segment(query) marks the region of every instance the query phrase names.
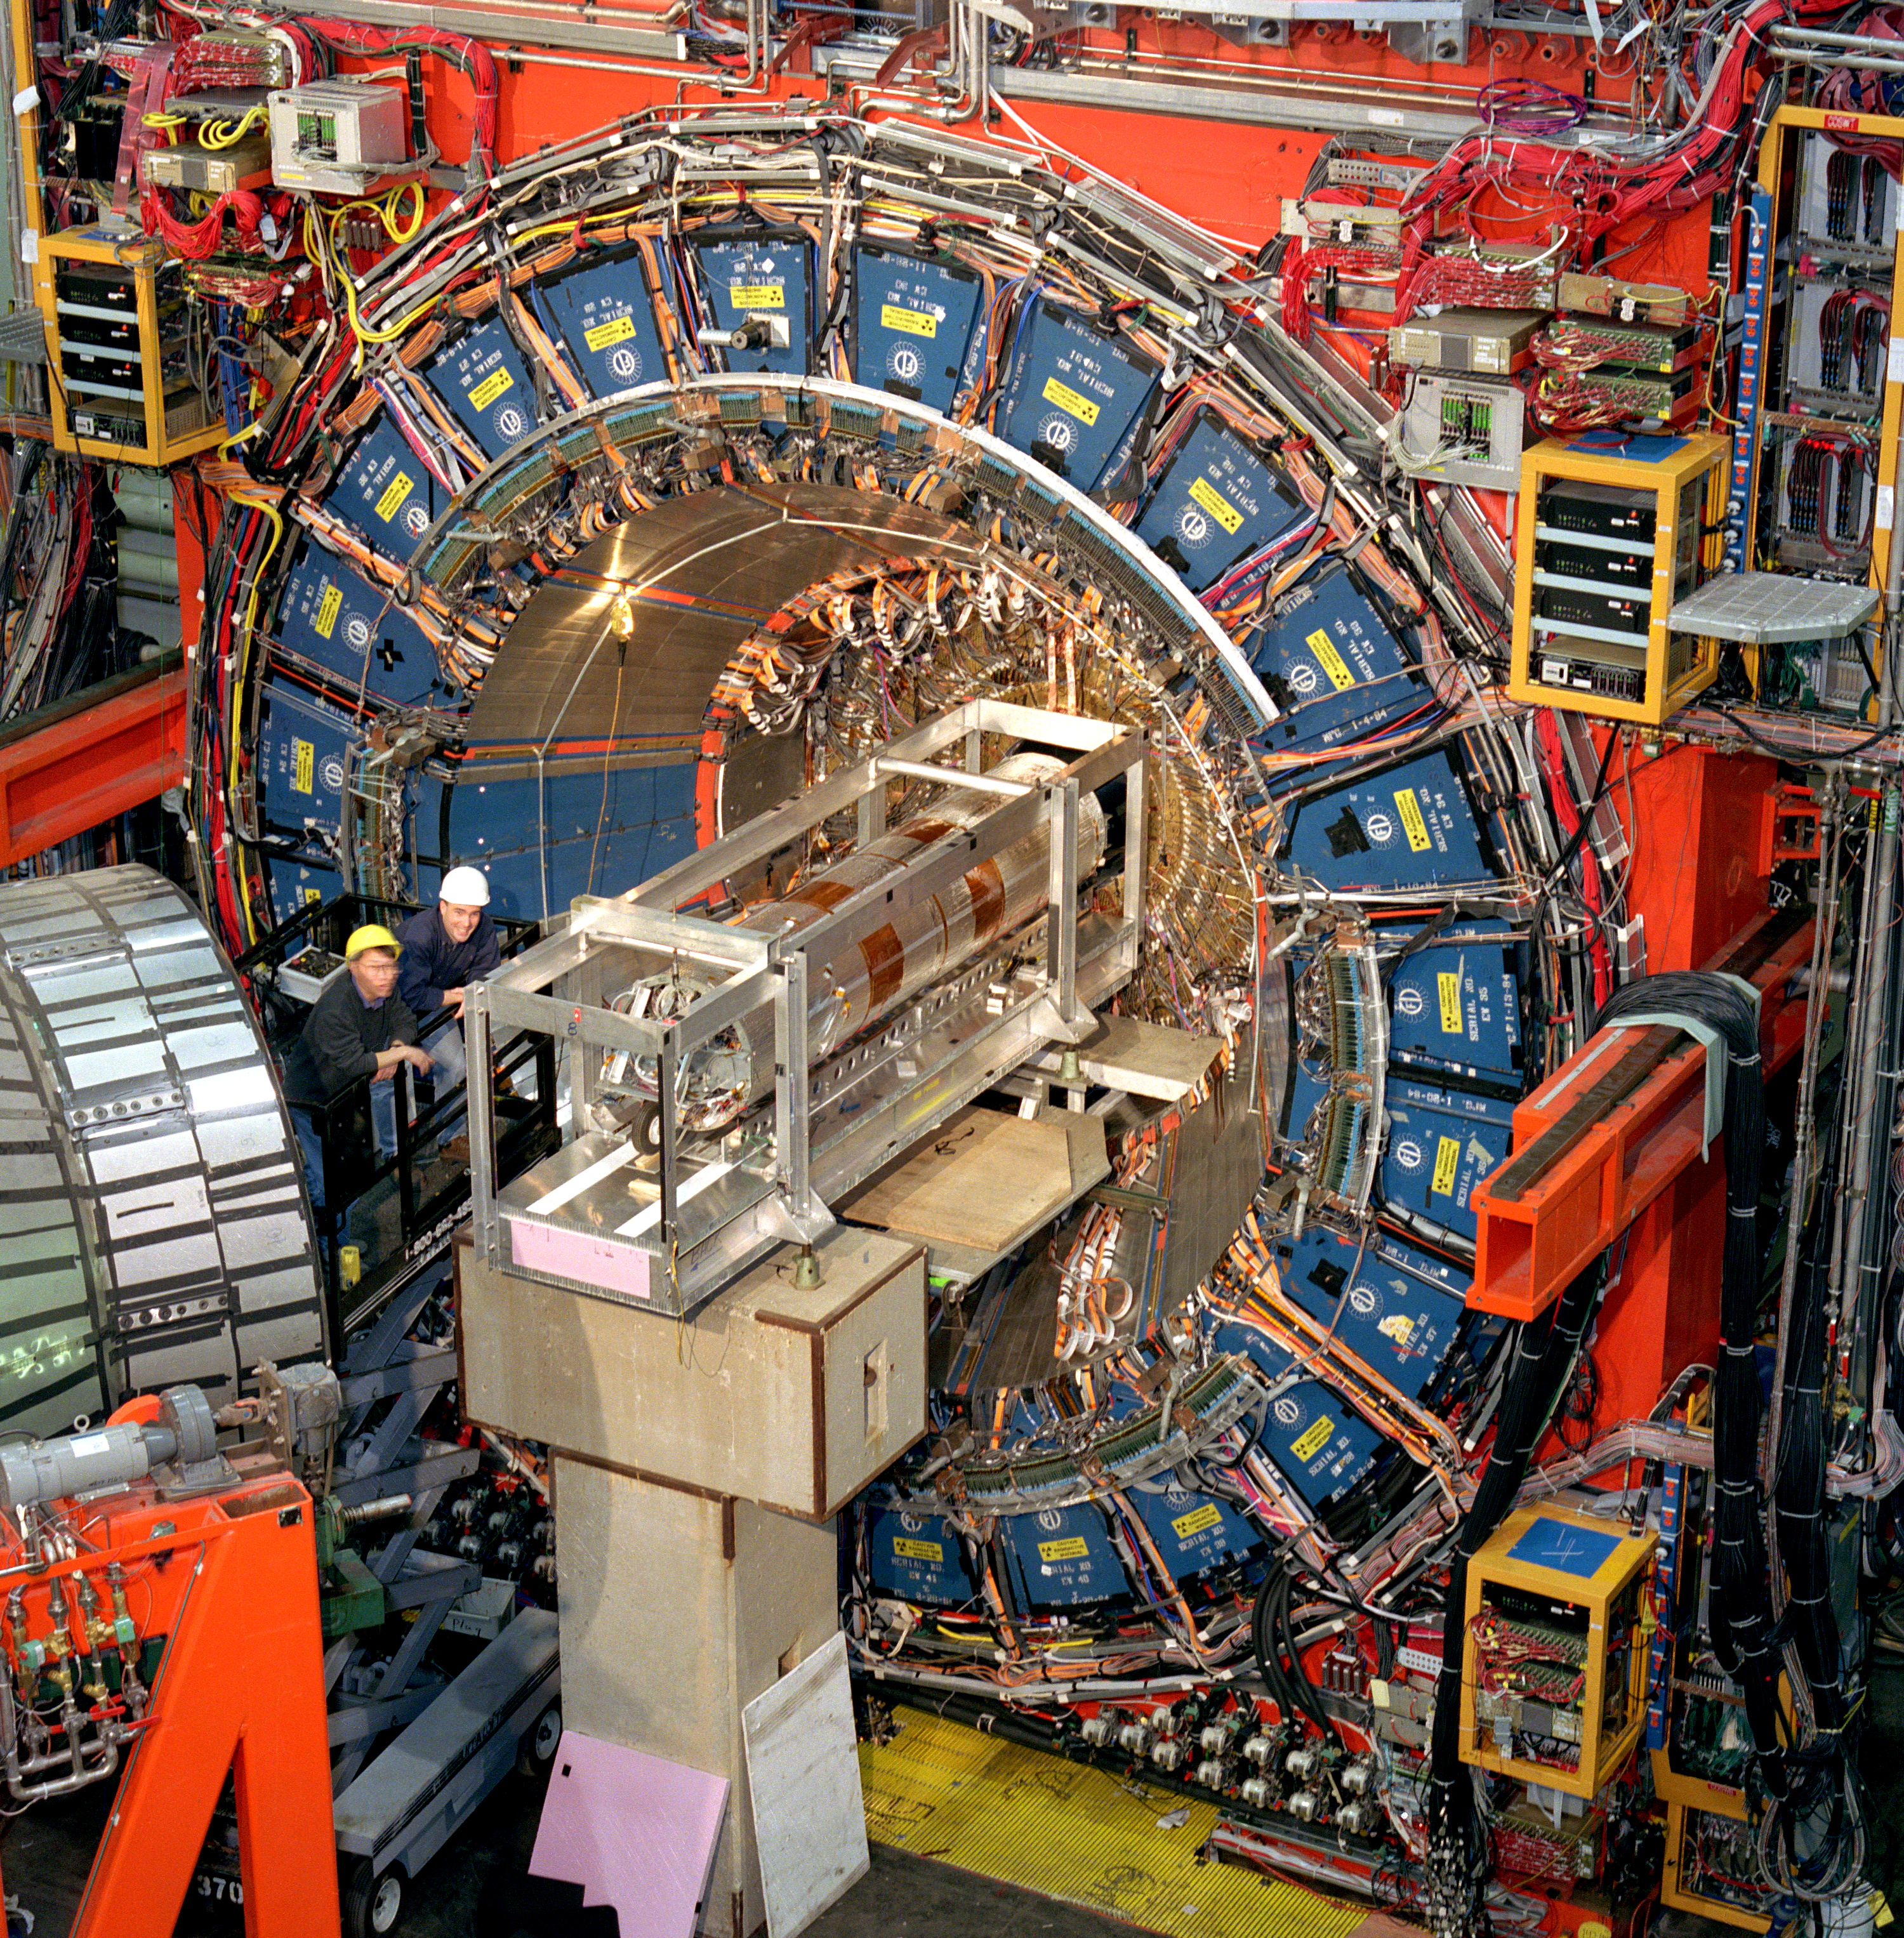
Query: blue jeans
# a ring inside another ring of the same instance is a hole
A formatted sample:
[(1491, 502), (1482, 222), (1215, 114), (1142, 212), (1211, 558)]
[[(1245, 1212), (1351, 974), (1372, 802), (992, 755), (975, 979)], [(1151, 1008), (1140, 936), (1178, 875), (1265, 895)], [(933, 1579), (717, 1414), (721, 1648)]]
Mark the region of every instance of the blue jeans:
[[(322, 1208), (324, 1202), (324, 1180), (322, 1144), (315, 1119), (295, 1104), (290, 1107), (290, 1116), (303, 1158), (307, 1185), (314, 1208)], [(372, 1081), (370, 1091), (371, 1119), (378, 1150), (385, 1157), (394, 1156), (397, 1148), (396, 1098), (398, 1085), (404, 1081), (403, 1069), (402, 1066), (391, 1079)]]
[[(458, 1022), (452, 1018), (424, 1040), (421, 1046), (433, 1062), (430, 1079), (436, 1099), (440, 1104), (450, 1090), (464, 1086), (467, 1076), (467, 1054), (462, 1032)], [(438, 1127), (439, 1147), (447, 1144), (467, 1129), (466, 1108)]]

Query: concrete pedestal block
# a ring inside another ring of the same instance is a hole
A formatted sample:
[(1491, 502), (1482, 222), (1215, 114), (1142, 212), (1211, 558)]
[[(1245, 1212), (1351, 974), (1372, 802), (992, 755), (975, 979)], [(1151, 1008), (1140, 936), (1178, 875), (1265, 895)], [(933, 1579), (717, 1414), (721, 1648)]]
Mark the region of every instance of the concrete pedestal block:
[(802, 1520), (727, 1496), (643, 1478), (630, 1472), (558, 1452), (553, 1463), (555, 1506), (559, 1527), (559, 1607), (564, 1723), (583, 1733), (729, 1778), (732, 1797), (699, 1927), (721, 1938), (747, 1938), (764, 1923), (765, 1911), (747, 1781), (741, 1717), (744, 1706), (827, 1639), (838, 1627), (836, 1538), (834, 1523)]

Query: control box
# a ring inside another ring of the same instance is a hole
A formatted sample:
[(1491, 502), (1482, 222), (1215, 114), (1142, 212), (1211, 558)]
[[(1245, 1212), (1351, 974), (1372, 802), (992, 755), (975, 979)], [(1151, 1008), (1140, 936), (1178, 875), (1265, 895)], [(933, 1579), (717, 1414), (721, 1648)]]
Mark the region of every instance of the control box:
[(168, 259), (161, 244), (136, 234), (101, 226), (68, 229), (42, 241), (41, 249), (50, 268), (39, 287), (48, 338), (53, 429), (55, 448), (88, 458), (148, 466), (167, 466), (214, 445), (226, 434), (222, 415), (213, 411), (192, 376), (188, 350), (188, 299), (178, 260)]
[(1701, 433), (1680, 437), (1623, 437), (1616, 450), (1595, 439), (1544, 442), (1525, 453), (1521, 472), (1514, 579), (1514, 617), (1510, 691), (1516, 700), (1657, 726), (1711, 682), (1717, 673), (1718, 642), (1672, 630), (1668, 615), (1717, 567), (1717, 527), (1723, 509), (1726, 445), (1720, 437)]
[(361, 80), (331, 80), (274, 93), (269, 98), (272, 175), (278, 187), (321, 193), (351, 195), (365, 194), (392, 177), (409, 174), (407, 140), (409, 105), (406, 95), (391, 87)]
[(1644, 1724), (1641, 1602), (1655, 1549), (1650, 1536), (1631, 1535), (1623, 1523), (1544, 1505), (1515, 1511), (1469, 1563), (1464, 1611), (1460, 1725), (1461, 1760), (1518, 1780), (1592, 1800), (1634, 1750)]

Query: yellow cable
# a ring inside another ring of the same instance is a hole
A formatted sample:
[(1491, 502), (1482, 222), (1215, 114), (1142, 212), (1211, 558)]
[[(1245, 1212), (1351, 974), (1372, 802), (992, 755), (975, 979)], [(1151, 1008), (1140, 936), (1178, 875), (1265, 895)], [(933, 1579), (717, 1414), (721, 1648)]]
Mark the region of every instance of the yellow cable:
[(236, 121), (208, 120), (200, 124), (197, 135), (201, 146), (212, 150), (221, 150), (234, 145), (255, 126), (263, 125), (266, 111), (262, 106), (254, 106)]
[[(239, 745), (239, 718), (260, 594), (265, 572), (284, 534), (284, 521), (276, 506), (234, 491), (228, 494), (230, 500), (261, 511), (272, 521), (272, 537), (253, 575), (252, 585), (242, 625), (239, 660), (232, 678), (230, 715), (227, 723), (228, 768), (227, 800), (236, 798)], [(237, 898), (250, 942), (257, 940), (248, 898), (241, 882)]]

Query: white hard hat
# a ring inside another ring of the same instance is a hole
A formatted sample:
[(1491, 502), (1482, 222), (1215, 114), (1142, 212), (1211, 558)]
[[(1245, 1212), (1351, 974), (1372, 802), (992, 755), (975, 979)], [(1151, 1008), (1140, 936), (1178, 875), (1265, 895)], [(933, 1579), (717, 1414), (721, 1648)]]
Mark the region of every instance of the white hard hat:
[(490, 889), (486, 875), (474, 867), (462, 865), (452, 868), (443, 878), (440, 890), (440, 901), (462, 907), (486, 907), (490, 900)]

